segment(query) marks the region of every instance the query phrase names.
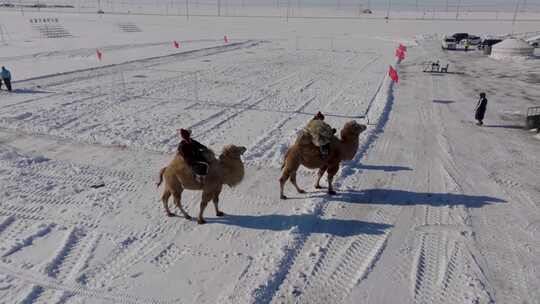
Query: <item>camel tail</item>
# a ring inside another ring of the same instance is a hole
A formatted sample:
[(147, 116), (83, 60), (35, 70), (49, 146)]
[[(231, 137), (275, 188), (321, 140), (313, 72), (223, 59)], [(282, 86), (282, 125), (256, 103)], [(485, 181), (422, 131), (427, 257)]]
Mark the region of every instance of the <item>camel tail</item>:
[(287, 157), (290, 151), (290, 150), (289, 148), (285, 154), (281, 168), (281, 170), (283, 170), (285, 166)]
[(163, 175), (166, 169), (166, 167), (165, 167), (161, 169), (159, 173), (159, 180), (157, 184), (155, 185), (158, 187), (160, 186), (163, 181)]

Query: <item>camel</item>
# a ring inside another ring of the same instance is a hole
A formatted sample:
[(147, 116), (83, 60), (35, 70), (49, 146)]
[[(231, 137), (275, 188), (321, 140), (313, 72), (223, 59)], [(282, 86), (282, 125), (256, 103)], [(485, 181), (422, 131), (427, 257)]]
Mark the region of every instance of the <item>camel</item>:
[(216, 215), (220, 217), (226, 215), (218, 208), (219, 198), (223, 184), (233, 187), (240, 183), (244, 176), (244, 165), (241, 159), (241, 155), (248, 149), (240, 146), (229, 145), (224, 147), (218, 160), (215, 156), (210, 157), (208, 174), (202, 183), (195, 178), (191, 168), (185, 162), (181, 155), (177, 153), (168, 166), (161, 169), (159, 175), (159, 181), (157, 185), (159, 187), (164, 178), (165, 186), (161, 199), (168, 217), (176, 215), (169, 210), (168, 201), (171, 195), (173, 196), (175, 205), (179, 208), (181, 212), (186, 219), (191, 219), (191, 217), (183, 208), (181, 202), (181, 196), (184, 189), (191, 190), (202, 190), (202, 197), (198, 219), (199, 224), (205, 224), (203, 216), (204, 211), (209, 201), (212, 200), (214, 204)]
[(284, 194), (284, 185), (290, 177), (291, 182), (299, 193), (305, 193), (305, 191), (299, 187), (296, 181), (296, 173), (301, 164), (309, 169), (319, 169), (315, 187), (321, 190), (320, 181), (325, 172), (328, 172), (328, 195), (335, 195), (336, 193), (333, 189), (332, 183), (335, 175), (339, 169), (341, 161), (353, 159), (358, 149), (359, 143), (359, 135), (368, 128), (367, 127), (354, 121), (349, 121), (344, 126), (340, 133), (341, 140), (334, 136), (330, 142), (329, 151), (324, 158), (321, 153), (320, 148), (314, 145), (311, 135), (307, 132), (300, 133), (294, 144), (287, 150), (282, 167), (282, 174), (279, 180), (280, 184), (280, 199), (288, 199)]

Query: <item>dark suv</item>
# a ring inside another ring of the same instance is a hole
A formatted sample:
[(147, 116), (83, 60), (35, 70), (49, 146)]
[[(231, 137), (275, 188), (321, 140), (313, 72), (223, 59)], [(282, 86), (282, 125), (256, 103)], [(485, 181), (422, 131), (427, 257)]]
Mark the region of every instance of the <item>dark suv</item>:
[(502, 41), (502, 39), (494, 38), (483, 39), (482, 41), (478, 47), (480, 49), (482, 49), (486, 47), (490, 47)]
[(456, 39), (456, 40), (458, 44), (461, 40), (466, 39), (470, 36), (469, 35), (468, 33), (456, 33), (451, 36)]

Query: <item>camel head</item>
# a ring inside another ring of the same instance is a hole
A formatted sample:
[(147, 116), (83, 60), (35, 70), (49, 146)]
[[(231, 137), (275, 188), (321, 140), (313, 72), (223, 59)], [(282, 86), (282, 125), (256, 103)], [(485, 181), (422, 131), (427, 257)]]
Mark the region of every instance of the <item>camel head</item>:
[(342, 139), (348, 139), (357, 138), (361, 133), (367, 129), (367, 126), (363, 124), (360, 124), (353, 120), (346, 123), (342, 129), (340, 134)]
[(246, 148), (242, 146), (228, 145), (224, 147), (220, 156), (220, 160), (224, 161), (228, 159), (233, 160), (241, 160), (241, 155), (245, 153), (247, 150)]
[(228, 145), (223, 148), (221, 155), (219, 157), (220, 162), (223, 169), (223, 182), (229, 186), (232, 187), (240, 183), (244, 176), (244, 166), (241, 159), (241, 155), (245, 153), (247, 149), (242, 146)]

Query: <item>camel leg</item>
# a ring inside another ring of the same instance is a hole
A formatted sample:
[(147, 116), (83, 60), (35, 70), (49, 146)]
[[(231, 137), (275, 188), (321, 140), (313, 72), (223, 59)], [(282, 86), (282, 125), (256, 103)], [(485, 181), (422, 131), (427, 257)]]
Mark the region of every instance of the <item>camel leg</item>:
[(179, 192), (174, 194), (173, 194), (175, 205), (179, 208), (185, 219), (191, 220), (191, 216), (186, 212), (182, 206), (181, 199), (182, 191)]
[(298, 185), (296, 179), (297, 171), (295, 171), (290, 174), (290, 178), (291, 182), (298, 192), (302, 194), (305, 193), (305, 190), (301, 189)]
[(203, 214), (206, 207), (208, 203), (212, 198), (212, 193), (210, 193), (203, 191), (202, 198), (200, 206), (200, 211), (198, 217), (198, 222), (199, 224), (203, 224), (206, 223), (204, 219), (203, 218)]
[(337, 194), (335, 190), (334, 192), (333, 185), (333, 179), (339, 168), (339, 163), (337, 166), (328, 168), (328, 177), (327, 175), (328, 183), (328, 192), (326, 192), (330, 195), (335, 195)]
[(215, 195), (214, 195), (213, 199), (213, 203), (215, 208), (216, 216), (220, 217), (225, 215), (225, 213), (219, 210), (218, 203), (219, 205), (219, 193)]
[(327, 169), (327, 167), (325, 166), (319, 169), (317, 178), (315, 186), (316, 189), (321, 189), (322, 187), (320, 185), (320, 181)]
[(166, 212), (166, 215), (169, 217), (175, 216), (175, 214), (171, 212), (168, 205), (168, 201), (171, 195), (171, 192), (167, 189), (166, 188), (162, 195), (161, 199)]
[[(284, 194), (284, 187), (288, 179), (293, 177), (293, 175), (295, 180), (296, 176), (296, 173), (300, 165), (300, 161), (296, 159), (288, 161), (286, 157), (282, 175), (279, 180), (280, 184), (280, 199), (287, 199), (287, 198)], [(298, 191), (298, 187), (296, 184), (295, 186)]]
[(284, 187), (286, 183), (290, 176), (290, 173), (286, 168), (283, 172), (283, 173), (279, 180), (280, 184), (280, 199), (287, 199), (287, 198), (284, 194)]

